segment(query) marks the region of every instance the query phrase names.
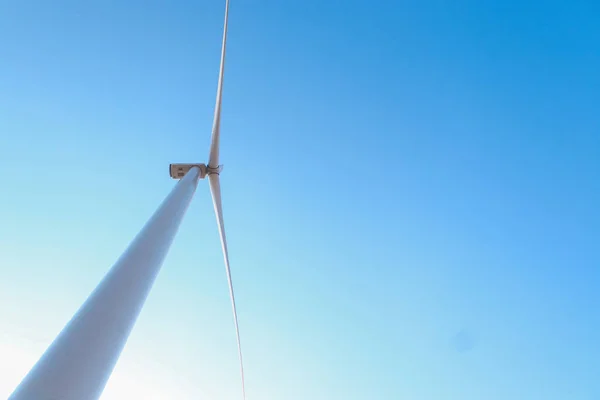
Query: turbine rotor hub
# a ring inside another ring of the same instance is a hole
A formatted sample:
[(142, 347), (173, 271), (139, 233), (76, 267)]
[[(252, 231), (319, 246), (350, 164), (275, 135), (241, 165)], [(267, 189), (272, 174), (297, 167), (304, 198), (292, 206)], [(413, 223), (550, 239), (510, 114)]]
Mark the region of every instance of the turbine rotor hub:
[(219, 175), (220, 173), (223, 169), (223, 165), (219, 165), (216, 167), (206, 166), (206, 173), (207, 175), (214, 174)]

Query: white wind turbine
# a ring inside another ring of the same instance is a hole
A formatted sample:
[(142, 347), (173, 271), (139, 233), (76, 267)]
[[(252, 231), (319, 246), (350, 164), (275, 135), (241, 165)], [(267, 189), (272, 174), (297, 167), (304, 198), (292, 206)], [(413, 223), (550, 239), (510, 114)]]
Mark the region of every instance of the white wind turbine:
[(219, 175), (222, 169), (219, 161), (220, 121), (229, 6), (229, 0), (226, 0), (224, 26), (216, 101), (208, 164), (170, 164), (170, 176), (179, 181), (167, 197), (110, 270), (10, 396), (8, 400), (96, 400), (100, 397), (147, 297), (196, 189), (198, 180), (208, 177), (224, 258), (234, 318), (240, 364), (243, 398), (245, 398), (244, 374), (239, 329), (224, 226)]

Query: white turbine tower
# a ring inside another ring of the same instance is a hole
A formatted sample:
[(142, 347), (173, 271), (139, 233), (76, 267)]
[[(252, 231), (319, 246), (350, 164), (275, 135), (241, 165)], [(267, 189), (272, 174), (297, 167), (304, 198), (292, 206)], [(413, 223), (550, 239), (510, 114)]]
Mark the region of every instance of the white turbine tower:
[(224, 25), (216, 102), (208, 164), (170, 164), (170, 176), (179, 181), (167, 197), (110, 270), (10, 396), (9, 400), (96, 400), (100, 397), (147, 297), (196, 189), (198, 180), (208, 177), (224, 258), (234, 318), (240, 365), (243, 398), (245, 398), (244, 374), (238, 322), (224, 226), (219, 176), (222, 167), (219, 163), (220, 121), (229, 6), (229, 0), (226, 0)]

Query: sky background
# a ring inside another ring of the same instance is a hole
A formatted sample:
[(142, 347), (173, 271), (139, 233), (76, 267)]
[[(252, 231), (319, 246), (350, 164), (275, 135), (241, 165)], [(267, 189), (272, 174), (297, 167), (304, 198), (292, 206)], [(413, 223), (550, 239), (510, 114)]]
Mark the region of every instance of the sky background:
[[(222, 119), (223, 202), (244, 349), (248, 400), (402, 399), (413, 400), (591, 400), (600, 397), (600, 211), (600, 25), (600, 3), (593, 1), (505, 1), (232, 0)], [(54, 338), (174, 185), (167, 172), (169, 162), (206, 162), (217, 77), (224, 1), (93, 0), (89, 1), (2, 0), (0, 6), (0, 398), (7, 396)], [(102, 399), (239, 399), (240, 390), (234, 330), (217, 230), (206, 182), (202, 183)]]

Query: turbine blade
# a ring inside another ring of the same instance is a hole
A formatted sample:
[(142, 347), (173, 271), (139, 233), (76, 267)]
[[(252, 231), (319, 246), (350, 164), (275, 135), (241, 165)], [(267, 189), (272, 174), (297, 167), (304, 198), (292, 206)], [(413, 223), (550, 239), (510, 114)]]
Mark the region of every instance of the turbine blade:
[(213, 123), (208, 166), (214, 168), (218, 167), (219, 161), (220, 124), (221, 112), (222, 95), (224, 71), (226, 48), (228, 20), (229, 4), (229, 0), (226, 0), (224, 27), (223, 33), (221, 54), (219, 74)]
[(219, 174), (209, 174), (208, 176), (211, 193), (218, 226), (226, 270), (233, 313), (235, 326), (238, 350), (240, 365), (243, 398), (246, 399), (245, 390), (245, 386), (243, 362), (240, 336), (238, 320), (233, 286), (226, 239), (223, 218)]

